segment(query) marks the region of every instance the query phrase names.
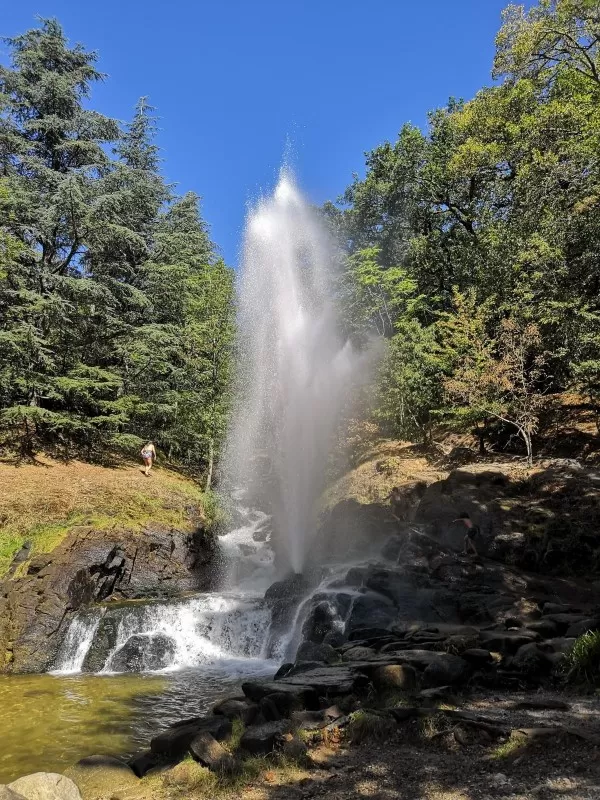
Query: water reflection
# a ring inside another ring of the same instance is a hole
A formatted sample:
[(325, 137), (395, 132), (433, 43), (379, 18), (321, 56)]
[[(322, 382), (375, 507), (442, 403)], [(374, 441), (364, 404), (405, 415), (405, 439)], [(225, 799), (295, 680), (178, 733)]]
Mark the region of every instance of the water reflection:
[[(182, 671), (158, 675), (36, 675), (0, 676), (0, 783), (7, 783), (24, 774), (39, 771), (61, 771), (81, 758), (91, 754), (130, 755), (148, 746), (150, 738), (171, 723), (207, 712), (218, 699), (236, 692), (239, 685), (248, 675), (248, 661), (242, 665), (233, 661), (210, 669)], [(253, 668), (256, 674), (272, 673), (272, 666), (259, 662)]]

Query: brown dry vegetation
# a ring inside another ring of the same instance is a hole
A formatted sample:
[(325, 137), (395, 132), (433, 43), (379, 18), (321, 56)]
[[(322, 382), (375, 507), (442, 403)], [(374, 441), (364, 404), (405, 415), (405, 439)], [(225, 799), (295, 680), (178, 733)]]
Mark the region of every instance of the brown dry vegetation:
[(126, 462), (118, 467), (109, 468), (77, 461), (65, 463), (41, 457), (35, 464), (0, 463), (0, 576), (6, 571), (13, 556), (27, 540), (33, 544), (31, 554), (50, 551), (58, 545), (75, 525), (85, 525), (103, 529), (119, 526), (137, 529), (151, 523), (191, 530), (202, 517), (203, 497), (199, 485), (169, 469), (155, 469), (148, 478), (144, 476), (138, 465)]

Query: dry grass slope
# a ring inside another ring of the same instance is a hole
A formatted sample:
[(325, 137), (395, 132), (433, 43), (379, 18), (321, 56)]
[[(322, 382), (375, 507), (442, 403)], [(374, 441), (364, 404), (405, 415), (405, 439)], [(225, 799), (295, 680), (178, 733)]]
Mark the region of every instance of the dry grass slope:
[(32, 544), (31, 554), (53, 551), (74, 526), (83, 524), (100, 529), (116, 527), (141, 528), (150, 523), (187, 530), (203, 519), (204, 498), (199, 486), (181, 475), (166, 469), (155, 469), (147, 479), (136, 464), (125, 463), (114, 469), (75, 461), (67, 464), (44, 458), (34, 464), (16, 466), (8, 463), (0, 463), (0, 576), (6, 572), (15, 553), (29, 540)]

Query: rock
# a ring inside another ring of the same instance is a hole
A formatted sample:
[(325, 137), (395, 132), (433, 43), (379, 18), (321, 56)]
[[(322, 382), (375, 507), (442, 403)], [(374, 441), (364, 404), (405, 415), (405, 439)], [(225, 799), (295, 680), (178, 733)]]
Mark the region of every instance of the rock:
[(344, 712), (336, 705), (332, 705), (334, 706), (330, 706), (323, 711), (323, 715), (325, 719), (332, 720), (337, 719), (344, 716)]
[(398, 608), (410, 606), (414, 603), (414, 584), (403, 574), (389, 570), (377, 570), (370, 574), (366, 581), (366, 585), (370, 590), (386, 597)]
[(283, 756), (297, 762), (301, 762), (305, 760), (308, 753), (308, 749), (305, 743), (297, 736), (293, 736), (292, 738), (285, 740), (282, 748)]
[(0, 800), (27, 800), (23, 795), (16, 792), (11, 789), (5, 785), (0, 785)]
[(566, 637), (573, 638), (577, 638), (589, 631), (597, 631), (600, 627), (600, 620), (596, 617), (582, 620), (574, 623), (569, 626), (565, 634)]
[(541, 636), (545, 638), (550, 638), (555, 637), (558, 633), (558, 627), (555, 623), (548, 619), (543, 619), (536, 621), (528, 622), (527, 626), (529, 630), (533, 631)]
[(97, 754), (82, 758), (76, 763), (76, 767), (92, 769), (100, 768), (104, 769), (123, 770), (127, 772), (131, 772), (131, 769), (128, 763), (124, 762), (119, 759), (109, 755)]
[(492, 657), (489, 650), (478, 648), (472, 648), (462, 652), (461, 657), (471, 663), (478, 666), (490, 664), (492, 661)]
[(282, 664), (275, 674), (274, 676), (274, 680), (278, 680), (284, 678), (286, 674), (288, 674), (294, 667), (294, 663), (290, 662), (285, 662), (287, 663)]
[[(9, 669), (15, 672), (44, 672), (52, 668), (74, 613), (89, 604), (100, 602), (116, 597), (120, 600), (158, 598), (165, 598), (191, 591), (207, 591), (211, 588), (215, 573), (213, 563), (217, 550), (214, 540), (199, 529), (193, 533), (147, 527), (138, 531), (114, 527), (102, 531), (92, 526), (73, 526), (66, 537), (51, 553), (34, 555), (24, 575), (0, 581), (0, 652), (4, 652), (10, 642), (12, 655)], [(96, 671), (103, 666), (101, 649), (84, 668), (89, 671)], [(104, 619), (123, 612), (109, 607)]]
[(299, 647), (296, 656), (296, 661), (315, 661), (330, 664), (334, 664), (340, 662), (340, 656), (331, 645), (323, 644), (316, 644), (311, 641), (305, 641)]
[(570, 705), (564, 701), (553, 698), (538, 698), (530, 697), (522, 701), (516, 701), (513, 705), (514, 708), (519, 709), (529, 709), (536, 710), (541, 709), (562, 710), (566, 711), (570, 709)]
[(265, 600), (270, 601), (283, 599), (288, 600), (298, 599), (309, 590), (310, 586), (308, 582), (302, 574), (291, 573), (288, 577), (283, 580), (274, 582), (265, 592)]
[(354, 633), (360, 629), (373, 628), (388, 630), (395, 620), (397, 612), (393, 602), (384, 596), (370, 592), (357, 597), (353, 605), (346, 626), (346, 632), (351, 640)]
[(378, 627), (365, 625), (357, 628), (350, 633), (348, 645), (354, 642), (363, 646), (369, 646), (372, 644), (380, 645), (390, 640), (390, 635), (393, 639), (397, 638), (390, 633), (390, 628), (384, 627)]
[(271, 696), (261, 698), (259, 705), (259, 714), (262, 720), (267, 722), (278, 721), (281, 719), (281, 715), (275, 703), (271, 698)]
[(241, 719), (245, 725), (251, 725), (258, 713), (258, 706), (252, 703), (248, 703), (245, 699), (241, 700), (232, 698), (219, 702), (213, 709), (213, 714), (221, 715), (231, 720), (237, 719)]
[(318, 644), (323, 642), (325, 637), (337, 631), (337, 622), (339, 615), (339, 611), (337, 601), (343, 606), (349, 607), (350, 601), (350, 596), (341, 594), (336, 599), (335, 604), (330, 600), (323, 600), (317, 603), (307, 616), (302, 628), (302, 635), (305, 640)]
[(297, 683), (291, 684), (286, 681), (276, 681), (266, 682), (250, 681), (242, 684), (242, 690), (249, 699), (255, 702), (259, 702), (262, 697), (275, 694), (284, 694), (289, 696), (289, 702), (294, 704), (300, 709), (314, 710), (319, 708), (318, 694), (312, 686)]
[(346, 640), (345, 635), (340, 631), (335, 630), (327, 633), (323, 640), (323, 644), (327, 644), (333, 646), (331, 647), (337, 648), (344, 644)]
[(413, 689), (416, 685), (417, 679), (415, 669), (408, 665), (385, 665), (376, 668), (371, 675), (371, 679), (376, 689), (380, 690), (391, 689)]
[(290, 722), (284, 721), (271, 722), (260, 725), (251, 726), (244, 733), (241, 738), (240, 743), (241, 748), (254, 755), (263, 755), (271, 752), (283, 746), (283, 737), (290, 729)]
[(163, 765), (165, 761), (158, 754), (148, 751), (138, 755), (128, 762), (129, 767), (138, 778), (142, 778), (150, 771)]
[(372, 648), (356, 646), (346, 650), (343, 654), (343, 661), (349, 661), (347, 662), (369, 660), (377, 655), (376, 651)]
[[(114, 650), (117, 642), (118, 630), (120, 622), (120, 618), (108, 614), (101, 619), (96, 629), (91, 646), (86, 655), (82, 667), (82, 671), (95, 673), (100, 671), (105, 665), (110, 653)], [(97, 612), (91, 611), (92, 614)]]
[(175, 642), (164, 634), (140, 635), (131, 635), (127, 641), (112, 657), (110, 661), (110, 669), (115, 672), (138, 672), (151, 671), (163, 669), (171, 664), (175, 653)]
[(540, 635), (532, 631), (525, 629), (521, 629), (518, 631), (480, 631), (480, 640), (488, 650), (504, 653), (515, 653), (520, 647), (524, 645), (540, 639)]
[(578, 623), (589, 621), (589, 616), (581, 614), (565, 613), (555, 613), (557, 614), (544, 615), (544, 619), (548, 619), (557, 625), (558, 634), (563, 635), (567, 632), (569, 628)]
[(419, 692), (419, 697), (428, 701), (435, 701), (447, 698), (452, 693), (452, 687), (447, 685), (443, 686), (440, 686), (424, 689)]
[(549, 671), (552, 667), (552, 663), (545, 652), (542, 651), (537, 643), (532, 642), (521, 646), (513, 657), (510, 662), (510, 668), (517, 670), (525, 675), (533, 677)]
[(381, 556), (387, 560), (397, 562), (402, 551), (406, 545), (407, 540), (405, 536), (396, 535), (391, 537), (385, 544), (381, 551)]
[(6, 787), (29, 800), (82, 800), (78, 787), (72, 780), (60, 774), (39, 772), (18, 779)]
[(163, 757), (169, 758), (182, 756), (187, 751), (192, 740), (202, 732), (208, 732), (217, 740), (221, 740), (230, 735), (232, 727), (230, 720), (220, 714), (211, 717), (199, 718), (195, 720), (187, 721), (169, 728), (151, 740), (151, 752)]
[(432, 687), (444, 685), (454, 685), (461, 684), (467, 681), (471, 674), (471, 666), (466, 660), (460, 657), (446, 654), (439, 654), (446, 657), (431, 662), (425, 669), (423, 673), (423, 678), (426, 684)]
[(336, 695), (352, 693), (366, 684), (367, 679), (358, 673), (340, 664), (340, 666), (320, 667), (305, 671), (298, 675), (288, 675), (285, 679), (286, 684), (292, 686), (297, 684), (303, 687), (309, 686), (320, 695), (327, 694)]
[(218, 743), (210, 733), (206, 732), (202, 732), (193, 738), (189, 746), (189, 751), (195, 760), (212, 771), (231, 771), (234, 761), (230, 754)]
[(281, 718), (289, 718), (293, 712), (302, 708), (302, 705), (294, 695), (287, 692), (273, 692), (267, 696), (267, 699), (274, 704)]
[(573, 609), (569, 606), (565, 604), (552, 602), (545, 602), (542, 607), (543, 614), (552, 614), (573, 613), (573, 612), (577, 613), (577, 609)]

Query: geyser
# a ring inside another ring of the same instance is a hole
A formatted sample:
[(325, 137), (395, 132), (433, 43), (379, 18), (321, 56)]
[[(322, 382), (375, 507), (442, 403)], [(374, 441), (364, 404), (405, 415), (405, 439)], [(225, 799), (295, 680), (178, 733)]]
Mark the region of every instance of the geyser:
[(272, 515), (274, 540), (279, 564), (301, 573), (315, 526), (315, 508), (324, 485), (326, 467), (336, 428), (363, 359), (341, 335), (335, 299), (335, 249), (322, 222), (301, 194), (289, 170), (283, 169), (273, 195), (262, 199), (248, 215), (238, 293), (238, 338), (237, 401), (227, 444), (224, 473), (234, 486), (244, 488), (249, 506), (255, 504)]

